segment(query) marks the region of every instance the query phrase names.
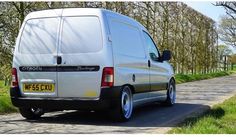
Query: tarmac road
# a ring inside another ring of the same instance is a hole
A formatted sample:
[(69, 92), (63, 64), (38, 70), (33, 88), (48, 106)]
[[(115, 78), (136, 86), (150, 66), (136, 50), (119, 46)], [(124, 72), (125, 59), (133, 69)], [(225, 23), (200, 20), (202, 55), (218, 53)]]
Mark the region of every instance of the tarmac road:
[(177, 85), (177, 103), (172, 107), (165, 107), (158, 104), (152, 104), (143, 106), (138, 108), (134, 110), (133, 117), (130, 121), (123, 123), (115, 123), (107, 119), (107, 114), (103, 113), (71, 111), (55, 112), (47, 113), (41, 117), (43, 118), (37, 121), (29, 120), (25, 120), (21, 115), (17, 113), (5, 115), (0, 115), (0, 133), (4, 134), (11, 133), (20, 133), (24, 134), (31, 133), (78, 133), (82, 134), (87, 133), (152, 133), (165, 133), (173, 127), (174, 127), (188, 117), (199, 114), (209, 109), (213, 105), (222, 102), (226, 99), (236, 94), (236, 75), (228, 76), (206, 80), (191, 82)]

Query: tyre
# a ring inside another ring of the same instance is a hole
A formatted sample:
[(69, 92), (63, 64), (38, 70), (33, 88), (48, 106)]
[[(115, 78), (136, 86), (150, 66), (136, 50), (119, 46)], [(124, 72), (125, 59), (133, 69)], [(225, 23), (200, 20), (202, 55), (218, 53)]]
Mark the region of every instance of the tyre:
[(133, 110), (133, 99), (132, 92), (129, 86), (124, 86), (121, 90), (121, 94), (118, 100), (116, 107), (112, 110), (111, 109), (110, 114), (111, 118), (115, 121), (119, 121), (121, 122), (123, 121), (127, 121), (131, 118)]
[(43, 109), (39, 108), (19, 108), (20, 113), (23, 117), (27, 119), (32, 120), (38, 119), (44, 114)]
[(165, 105), (169, 106), (173, 106), (175, 104), (176, 98), (176, 88), (175, 81), (172, 79), (171, 79), (168, 86), (167, 93), (167, 97), (165, 103)]

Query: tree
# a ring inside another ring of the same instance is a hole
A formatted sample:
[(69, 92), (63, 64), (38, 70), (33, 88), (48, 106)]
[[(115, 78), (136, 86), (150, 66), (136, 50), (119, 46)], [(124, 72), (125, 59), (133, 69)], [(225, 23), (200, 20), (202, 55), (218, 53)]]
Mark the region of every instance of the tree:
[(224, 45), (218, 45), (218, 49), (219, 55), (222, 60), (223, 56), (227, 56), (232, 54), (233, 52), (232, 51), (228, 46)]
[(226, 59), (229, 57), (230, 57), (233, 52), (232, 51), (228, 46), (224, 45), (218, 45), (218, 50), (220, 59), (218, 60), (220, 60), (220, 64), (222, 64), (219, 66), (223, 67), (223, 68), (225, 71), (227, 67), (228, 70), (228, 64), (230, 60)]
[(225, 41), (225, 44), (234, 46), (235, 48), (236, 46), (236, 20), (233, 19), (226, 16), (224, 16), (223, 18), (222, 16), (220, 23), (218, 31), (219, 35), (219, 37), (224, 43)]
[(216, 2), (216, 4), (214, 5), (219, 6), (223, 6), (225, 8), (227, 15), (229, 15), (232, 19), (236, 20), (236, 2), (235, 1), (233, 2)]
[(2, 77), (0, 79), (5, 79), (5, 81), (9, 81), (11, 75), (10, 70), (11, 72), (13, 52), (17, 35), (18, 35), (19, 29), (25, 17), (29, 12), (46, 8), (45, 3), (40, 2), (36, 3), (28, 2), (0, 2), (0, 9), (1, 7), (0, 14), (0, 72)]
[(219, 59), (217, 47), (216, 48), (217, 43), (216, 26), (214, 21), (196, 11), (182, 2), (157, 2), (153, 1), (145, 2), (84, 2), (78, 1), (80, 2), (0, 2), (0, 75), (0, 79), (3, 75), (6, 77), (11, 76), (9, 72), (11, 67), (12, 55), (17, 35), (24, 18), (29, 12), (46, 9), (63, 8), (71, 7), (78, 8), (88, 7), (93, 8), (102, 8), (111, 10), (129, 16), (144, 25), (148, 30), (160, 51), (167, 49), (171, 50), (173, 54), (172, 59), (170, 62), (173, 66), (176, 73), (205, 73), (214, 71), (217, 68)]
[(236, 65), (236, 54), (229, 56), (229, 61), (231, 64), (231, 70), (235, 69), (234, 68), (235, 63)]

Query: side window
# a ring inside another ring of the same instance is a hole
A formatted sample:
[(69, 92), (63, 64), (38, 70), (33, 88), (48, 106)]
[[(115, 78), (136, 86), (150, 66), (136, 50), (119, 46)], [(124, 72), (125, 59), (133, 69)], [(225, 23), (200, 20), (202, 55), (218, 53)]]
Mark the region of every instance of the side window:
[(150, 36), (145, 32), (143, 32), (146, 44), (147, 44), (150, 57), (152, 57), (150, 58), (154, 60), (157, 59), (159, 56), (159, 52), (155, 44)]

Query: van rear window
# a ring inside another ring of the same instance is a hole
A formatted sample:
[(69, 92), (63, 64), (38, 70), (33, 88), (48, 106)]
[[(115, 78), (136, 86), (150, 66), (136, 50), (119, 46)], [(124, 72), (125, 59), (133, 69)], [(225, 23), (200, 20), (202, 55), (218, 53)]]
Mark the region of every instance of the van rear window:
[(81, 16), (79, 17), (64, 17), (63, 20), (63, 25), (61, 39), (61, 52), (65, 54), (82, 53), (96, 52), (102, 49), (102, 37), (101, 26), (99, 20), (99, 18), (95, 16)]
[(57, 34), (59, 19), (55, 18), (40, 18), (38, 19), (31, 19), (27, 21), (24, 27), (20, 40), (20, 47), (19, 49), (20, 53), (27, 54), (47, 54), (52, 53), (56, 51)]

